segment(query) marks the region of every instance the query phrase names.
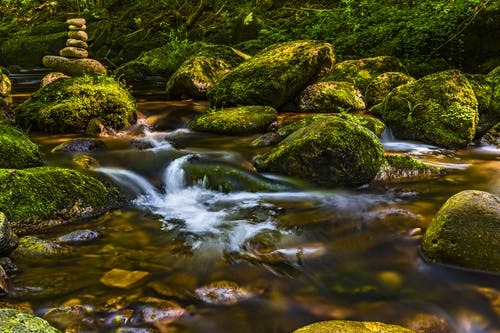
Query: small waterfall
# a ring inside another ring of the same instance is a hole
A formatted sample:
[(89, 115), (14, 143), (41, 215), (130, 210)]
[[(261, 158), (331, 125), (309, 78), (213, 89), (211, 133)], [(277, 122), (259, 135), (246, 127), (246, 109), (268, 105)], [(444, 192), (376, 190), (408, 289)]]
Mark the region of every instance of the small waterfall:
[(392, 142), (396, 141), (396, 140), (393, 134), (391, 129), (387, 126), (385, 126), (385, 128), (382, 134), (381, 138), (381, 142), (383, 143)]
[(94, 170), (100, 172), (106, 175), (119, 184), (125, 187), (133, 192), (134, 194), (147, 197), (150, 200), (157, 203), (160, 199), (160, 194), (156, 188), (145, 178), (131, 171), (126, 170), (122, 169), (101, 167)]
[(163, 182), (165, 186), (165, 193), (174, 193), (178, 192), (184, 188), (185, 188), (185, 173), (182, 167), (184, 163), (194, 156), (190, 154), (176, 159), (170, 163), (168, 167), (165, 170), (163, 176)]

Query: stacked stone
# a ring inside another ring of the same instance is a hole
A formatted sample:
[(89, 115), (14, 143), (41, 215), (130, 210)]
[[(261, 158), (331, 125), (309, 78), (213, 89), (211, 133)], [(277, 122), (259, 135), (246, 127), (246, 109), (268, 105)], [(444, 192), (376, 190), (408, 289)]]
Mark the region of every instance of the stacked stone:
[[(69, 75), (102, 74), (106, 74), (107, 70), (99, 61), (88, 58), (88, 43), (87, 45), (88, 37), (86, 30), (86, 20), (83, 18), (73, 18), (67, 20), (68, 28), (68, 37), (65, 47), (59, 51), (59, 56), (45, 56), (43, 59), (43, 65), (50, 68), (54, 71)], [(54, 78), (47, 78), (47, 82), (52, 82)], [(53, 77), (60, 77), (62, 76), (52, 74)]]

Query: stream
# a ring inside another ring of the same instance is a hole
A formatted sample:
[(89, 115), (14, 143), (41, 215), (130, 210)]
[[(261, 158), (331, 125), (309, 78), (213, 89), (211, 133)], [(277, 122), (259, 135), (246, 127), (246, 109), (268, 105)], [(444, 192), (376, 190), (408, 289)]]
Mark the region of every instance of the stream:
[[(416, 142), (398, 141), (387, 132), (382, 139), (385, 151), (406, 152), (427, 163), (446, 168), (447, 174), (435, 180), (367, 185), (354, 189), (320, 189), (302, 180), (255, 173), (251, 166), (252, 157), (263, 149), (250, 145), (255, 136), (223, 136), (190, 131), (185, 124), (210, 106), (206, 102), (184, 101), (167, 101), (159, 88), (152, 83), (135, 91), (141, 121), (134, 128), (100, 138), (107, 144), (105, 150), (86, 153), (98, 162), (91, 172), (116, 184), (132, 198), (130, 206), (76, 225), (59, 226), (37, 237), (53, 240), (74, 230), (90, 229), (98, 232), (102, 237), (92, 242), (71, 246), (71, 256), (20, 261), (14, 260), (19, 270), (9, 281), (15, 292), (3, 301), (31, 307), (37, 315), (44, 316), (56, 327), (74, 332), (190, 332), (288, 333), (313, 322), (332, 319), (365, 320), (424, 327), (442, 327), (431, 332), (500, 333), (500, 275), (427, 264), (418, 253), (421, 237), (433, 216), (450, 196), (462, 190), (477, 189), (500, 195), (500, 150), (490, 146), (473, 146), (460, 150), (448, 150)], [(193, 158), (239, 170), (279, 185), (274, 192), (250, 192), (243, 190), (226, 193), (209, 189), (201, 183), (189, 184), (182, 166)], [(77, 135), (52, 135), (32, 133), (31, 138), (41, 146), (46, 165), (76, 168), (73, 160), (78, 153), (51, 153), (53, 147)], [(115, 268), (149, 273), (146, 279), (128, 288), (111, 287), (101, 282), (103, 275)], [(12, 75), (14, 103), (19, 103), (39, 87), (40, 73)], [(219, 281), (232, 281), (239, 289), (230, 301), (219, 303), (203, 297), (202, 288)], [(146, 321), (145, 307), (159, 300), (177, 303), (182, 310), (174, 313), (159, 310)], [(85, 310), (67, 315), (64, 309), (79, 304)], [(46, 316), (54, 308), (62, 309), (64, 315)]]

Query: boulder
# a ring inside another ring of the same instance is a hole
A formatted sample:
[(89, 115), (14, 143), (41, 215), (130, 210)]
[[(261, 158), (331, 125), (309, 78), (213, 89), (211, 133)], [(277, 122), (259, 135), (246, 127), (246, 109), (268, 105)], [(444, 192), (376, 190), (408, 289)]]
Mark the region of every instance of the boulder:
[(206, 45), (199, 50), (196, 54), (185, 61), (170, 78), (166, 85), (167, 94), (171, 99), (180, 98), (206, 99), (206, 91), (212, 87), (213, 83), (233, 68), (240, 64), (244, 59), (241, 55), (241, 53), (230, 47), (221, 45)]
[(239, 135), (250, 134), (254, 133), (265, 132), (269, 124), (276, 120), (277, 116), (277, 112), (274, 108), (267, 106), (261, 106), (254, 105), (250, 106), (244, 106), (221, 109), (206, 113), (200, 116), (190, 123), (189, 127), (194, 130), (220, 134)]
[(426, 231), (422, 241), (421, 248), (424, 256), (429, 262), (448, 264), (468, 268), (496, 272), (500, 272), (500, 198), (490, 193), (476, 190), (467, 190), (458, 193), (449, 198), (435, 215)]
[(64, 48), (59, 51), (60, 56), (64, 57), (73, 58), (87, 58), (88, 56), (88, 52), (85, 48), (69, 46)]
[(30, 98), (25, 101), (15, 109), (17, 123), (22, 127), (54, 133), (77, 133), (85, 131), (89, 122), (93, 119), (98, 119), (104, 126), (118, 130), (135, 123), (137, 117), (135, 100), (125, 87), (111, 77), (101, 76), (85, 76), (58, 80), (33, 93)]
[(208, 98), (213, 105), (220, 106), (245, 105), (267, 105), (278, 108), (297, 94), (308, 85), (319, 79), (329, 71), (334, 61), (332, 45), (317, 41), (303, 40), (283, 43), (269, 46), (219, 79), (207, 93)]
[(41, 163), (41, 152), (36, 144), (29, 140), (25, 133), (12, 125), (0, 122), (0, 168), (23, 168), (40, 165)]
[(98, 61), (94, 59), (85, 58), (79, 59), (70, 59), (65, 57), (57, 56), (44, 56), (42, 61), (44, 66), (49, 68), (56, 72), (61, 72), (68, 75), (73, 76), (79, 76), (87, 74), (106, 74), (107, 72), (106, 68)]
[(296, 330), (292, 333), (332, 333), (336, 332), (340, 333), (415, 333), (417, 332), (397, 325), (386, 324), (379, 322), (350, 321), (347, 320), (333, 320), (314, 323)]
[(500, 120), (500, 110), (495, 110), (493, 106), (493, 87), (495, 86), (486, 80), (486, 75), (478, 74), (465, 74), (475, 94), (478, 104), (478, 110), (479, 116), (475, 138), (479, 138), (483, 135)]
[(500, 122), (494, 126), (481, 138), (480, 142), (483, 144), (488, 144), (495, 145), (499, 147), (500, 147)]
[(0, 97), (8, 97), (6, 96), (10, 95), (12, 86), (11, 82), (9, 78), (6, 74), (2, 73), (2, 71), (0, 68)]
[(265, 154), (257, 156), (255, 160), (255, 166), (261, 171), (281, 173), (307, 180), (322, 186), (333, 187), (341, 185), (352, 186), (357, 186), (368, 183), (375, 177), (383, 161), (383, 149), (380, 142), (373, 132), (360, 125), (338, 117), (330, 117), (324, 119), (320, 119), (307, 126), (292, 133), (277, 146)]
[(4, 308), (0, 308), (0, 332), (25, 333), (60, 333), (59, 330), (51, 326), (48, 322), (43, 319), (30, 314), (24, 313), (19, 311), (15, 309)]
[(491, 84), (493, 91), (489, 107), (489, 112), (492, 113), (500, 122), (500, 66), (494, 69), (487, 74), (485, 78), (487, 82)]
[(9, 220), (14, 231), (19, 234), (28, 233), (39, 230), (45, 230), (54, 226), (100, 215), (120, 205), (120, 200), (116, 190), (108, 187), (98, 179), (84, 174), (75, 170), (53, 167), (39, 167), (20, 170), (0, 169), (0, 211), (4, 212)]
[(12, 254), (13, 258), (17, 259), (21, 258), (28, 259), (34, 259), (44, 257), (56, 257), (68, 255), (71, 253), (71, 249), (54, 242), (33, 236), (24, 236), (19, 239), (19, 246)]
[(19, 241), (17, 235), (13, 231), (4, 213), (0, 212), (0, 257), (5, 257), (9, 255), (13, 251), (17, 248)]
[(380, 103), (393, 89), (401, 85), (402, 85), (416, 81), (413, 78), (401, 72), (387, 72), (379, 75), (374, 78), (369, 84), (366, 89), (365, 93), (366, 103), (370, 106)]
[(476, 96), (469, 81), (463, 73), (457, 70), (449, 70), (428, 75), (414, 82), (395, 88), (384, 100), (379, 109), (387, 124), (391, 129), (395, 137), (403, 139), (411, 139), (418, 140), (444, 147), (464, 147), (474, 138), (478, 121), (478, 104)]
[(352, 83), (346, 82), (319, 82), (309, 86), (299, 95), (299, 110), (302, 112), (346, 112), (364, 110), (366, 106), (364, 98), (360, 91)]
[(383, 183), (394, 182), (398, 182), (421, 181), (425, 179), (431, 179), (438, 178), (446, 173), (443, 168), (430, 166), (408, 155), (401, 155), (397, 154), (393, 155), (385, 154), (385, 160), (376, 176), (373, 180), (373, 182)]
[(330, 73), (324, 77), (322, 81), (345, 81), (353, 83), (357, 87), (364, 93), (366, 89), (373, 79), (379, 75), (386, 72), (401, 72), (405, 73), (406, 71), (402, 63), (397, 58), (390, 56), (380, 56), (376, 57), (367, 58), (343, 61), (334, 65)]

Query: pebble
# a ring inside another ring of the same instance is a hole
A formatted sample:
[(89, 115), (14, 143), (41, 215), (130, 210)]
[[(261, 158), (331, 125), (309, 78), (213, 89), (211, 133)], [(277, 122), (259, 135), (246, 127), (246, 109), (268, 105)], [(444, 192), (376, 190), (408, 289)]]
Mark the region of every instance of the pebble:
[(68, 38), (66, 42), (66, 46), (71, 47), (75, 47), (87, 49), (88, 48), (88, 44), (84, 41), (77, 39)]
[(65, 47), (59, 51), (60, 56), (71, 58), (87, 58), (88, 56), (88, 52), (86, 49), (77, 47)]
[(66, 20), (66, 22), (69, 25), (73, 25), (78, 26), (80, 27), (85, 25), (86, 23), (86, 19), (84, 18), (73, 18)]
[(68, 37), (72, 39), (77, 39), (85, 42), (88, 41), (88, 34), (84, 31), (78, 30), (80, 31), (68, 31)]

